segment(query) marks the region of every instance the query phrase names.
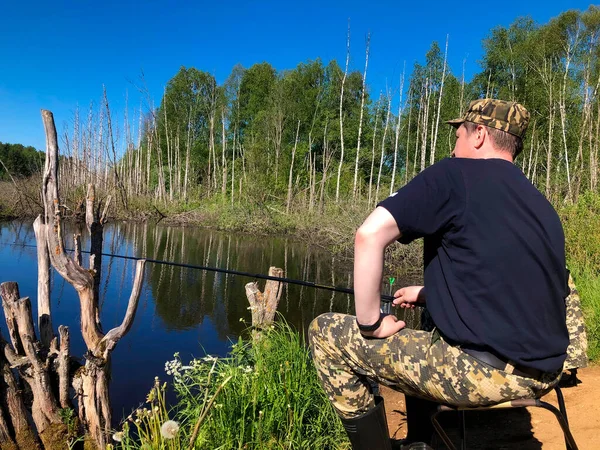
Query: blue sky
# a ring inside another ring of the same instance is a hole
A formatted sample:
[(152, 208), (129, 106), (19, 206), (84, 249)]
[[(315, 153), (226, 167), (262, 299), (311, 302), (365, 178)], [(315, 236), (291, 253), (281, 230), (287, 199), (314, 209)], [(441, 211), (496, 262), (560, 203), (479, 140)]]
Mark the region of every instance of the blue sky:
[(351, 23), (351, 68), (362, 71), (364, 65), (365, 35), (371, 31), (371, 51), (367, 81), (373, 91), (398, 86), (404, 61), (408, 71), (416, 61), (422, 61), (433, 40), (437, 40), (442, 48), (449, 34), (449, 63), (454, 73), (460, 76), (464, 58), (467, 79), (479, 70), (482, 40), (495, 25), (510, 25), (516, 17), (528, 15), (541, 24), (567, 9), (587, 9), (589, 1), (526, 0), (505, 3), (506, 7), (488, 7), (489, 1), (478, 4), (438, 1), (313, 1), (293, 2), (271, 1), (184, 2), (178, 1), (93, 1), (87, 0), (46, 2), (5, 0), (0, 7), (0, 141), (30, 145), (44, 150), (45, 142), (39, 109), (53, 110), (59, 131), (72, 120), (74, 110), (78, 105), (84, 113), (92, 100), (98, 103), (102, 94), (102, 84), (106, 86), (112, 109), (122, 118), (127, 95), (130, 108), (139, 107), (140, 95), (133, 83), (138, 81), (143, 70), (150, 94), (158, 105), (164, 86), (183, 64), (213, 73), (219, 83), (224, 81), (237, 62), (246, 67), (265, 60), (279, 70), (293, 68), (300, 62), (321, 57), (325, 62), (335, 58), (343, 65), (345, 57), (347, 21)]

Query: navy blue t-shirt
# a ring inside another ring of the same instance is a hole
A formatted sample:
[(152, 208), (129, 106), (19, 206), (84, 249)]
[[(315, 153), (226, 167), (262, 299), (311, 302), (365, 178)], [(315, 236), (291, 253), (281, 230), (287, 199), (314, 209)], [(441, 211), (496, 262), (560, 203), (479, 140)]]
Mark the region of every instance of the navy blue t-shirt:
[(565, 299), (568, 294), (564, 234), (559, 217), (551, 205), (514, 164), (501, 159), (475, 159), (454, 158), (442, 160), (423, 171), (404, 187), (379, 204), (392, 214), (401, 233), (400, 243), (407, 243), (424, 236), (424, 283), (428, 309), (441, 334), (452, 343), (494, 352), (521, 365), (549, 372), (559, 370), (564, 362), (569, 339), (566, 323)]

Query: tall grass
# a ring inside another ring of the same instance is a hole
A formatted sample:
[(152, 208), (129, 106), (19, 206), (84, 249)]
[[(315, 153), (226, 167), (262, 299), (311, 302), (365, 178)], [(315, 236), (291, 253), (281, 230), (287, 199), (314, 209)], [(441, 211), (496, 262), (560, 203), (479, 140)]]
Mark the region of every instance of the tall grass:
[[(247, 450), (292, 449), (349, 449), (348, 441), (338, 418), (320, 385), (307, 348), (300, 335), (282, 320), (264, 332), (261, 339), (239, 340), (225, 358), (218, 358), (209, 356), (191, 361), (188, 365), (184, 365), (178, 355), (166, 364), (167, 374), (173, 375), (173, 385), (179, 400), (173, 411), (168, 412), (164, 400), (165, 386), (157, 382), (147, 399), (147, 406), (139, 409), (126, 420), (122, 428), (114, 433), (115, 441), (112, 448), (123, 450), (140, 450), (144, 449), (163, 450), (190, 449), (222, 450), (241, 449)], [(163, 428), (168, 420), (177, 431), (170, 436), (165, 436)]]
[(600, 359), (600, 276), (596, 273), (592, 273), (591, 271), (575, 267), (572, 272), (581, 299), (587, 332), (588, 342), (589, 346), (588, 351), (588, 356), (591, 361), (598, 362)]
[(306, 347), (299, 334), (282, 321), (266, 331), (262, 339), (251, 341), (238, 340), (227, 358), (219, 359), (206, 358), (194, 361), (184, 370), (175, 371), (174, 384), (179, 400), (179, 418), (184, 428), (184, 433), (191, 435), (191, 428), (202, 414), (205, 403), (202, 399), (213, 396), (219, 386), (219, 380), (230, 380), (222, 388), (209, 412), (200, 426), (195, 449), (340, 449), (349, 448), (341, 424), (318, 382), (315, 370)]
[(589, 347), (588, 356), (593, 361), (600, 361), (600, 194), (587, 193), (579, 197), (577, 204), (566, 207), (561, 210), (561, 218), (565, 229), (566, 241), (567, 261), (580, 295), (588, 336)]

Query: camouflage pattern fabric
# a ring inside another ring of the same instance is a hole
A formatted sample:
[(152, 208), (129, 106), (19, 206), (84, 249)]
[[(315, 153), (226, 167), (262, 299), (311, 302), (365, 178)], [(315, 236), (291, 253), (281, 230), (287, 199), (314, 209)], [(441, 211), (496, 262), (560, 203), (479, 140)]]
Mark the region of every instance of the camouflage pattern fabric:
[(325, 313), (314, 319), (309, 328), (309, 341), (313, 357), (321, 383), (329, 399), (342, 417), (353, 418), (368, 411), (374, 405), (369, 378), (410, 395), (456, 406), (477, 407), (520, 398), (537, 398), (550, 391), (560, 378), (561, 371), (545, 375), (539, 380), (517, 376), (493, 368), (464, 353), (460, 348), (451, 346), (434, 331), (415, 330), (406, 328), (386, 339), (369, 339), (361, 335), (354, 316), (335, 313)]
[(479, 99), (471, 102), (469, 107), (462, 118), (452, 120), (445, 122), (453, 126), (458, 127), (466, 121), (483, 125), (509, 133), (518, 137), (524, 137), (530, 118), (530, 113), (519, 103), (493, 99)]
[(569, 282), (570, 294), (566, 299), (566, 319), (570, 342), (567, 351), (567, 358), (564, 364), (564, 370), (568, 370), (587, 367), (588, 363), (587, 349), (588, 345), (586, 330), (581, 305), (580, 298), (572, 278), (569, 274)]

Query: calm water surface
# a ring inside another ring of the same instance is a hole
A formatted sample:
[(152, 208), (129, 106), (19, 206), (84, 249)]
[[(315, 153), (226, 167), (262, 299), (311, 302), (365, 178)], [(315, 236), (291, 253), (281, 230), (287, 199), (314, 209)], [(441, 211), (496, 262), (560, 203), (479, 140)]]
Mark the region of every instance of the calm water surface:
[[(113, 352), (111, 395), (114, 417), (117, 421), (143, 402), (156, 376), (169, 381), (163, 365), (178, 351), (183, 361), (209, 354), (226, 355), (232, 341), (242, 334), (252, 320), (243, 286), (253, 280), (246, 277), (147, 263), (143, 289), (132, 329), (119, 343)], [(337, 286), (352, 287), (352, 269), (347, 261), (340, 261), (326, 252), (283, 238), (221, 233), (200, 228), (128, 223), (116, 223), (105, 226), (103, 252), (266, 274), (270, 266), (283, 267), (286, 277)], [(0, 223), (0, 282), (15, 281), (19, 283), (20, 294), (31, 298), (36, 318), (37, 272), (36, 248), (23, 245), (35, 245), (32, 223), (24, 221)], [(286, 285), (278, 309), (296, 329), (304, 330), (315, 316), (328, 311), (353, 313), (353, 298), (348, 295), (294, 285)], [(100, 297), (102, 326), (105, 332), (120, 324), (126, 309), (134, 277), (135, 262), (104, 256)], [(79, 301), (74, 288), (53, 271), (51, 292), (53, 328), (66, 324), (71, 330), (71, 355), (82, 356), (85, 350), (79, 324)], [(88, 250), (87, 232), (82, 230), (83, 249)], [(74, 228), (67, 231), (67, 248), (72, 248), (71, 237)], [(1, 319), (0, 328), (6, 333), (5, 320)], [(265, 282), (259, 280), (259, 288), (263, 288)], [(87, 266), (87, 255), (83, 256)]]

